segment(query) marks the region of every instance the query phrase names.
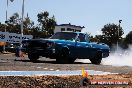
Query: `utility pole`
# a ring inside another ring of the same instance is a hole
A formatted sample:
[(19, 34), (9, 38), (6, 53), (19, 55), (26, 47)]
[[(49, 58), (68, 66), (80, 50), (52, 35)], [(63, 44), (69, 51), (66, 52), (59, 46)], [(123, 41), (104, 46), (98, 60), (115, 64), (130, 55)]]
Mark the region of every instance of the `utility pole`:
[(23, 24), (24, 12), (24, 0), (23, 0), (22, 5), (22, 13), (21, 26), (21, 38), (20, 43), (20, 47), (22, 47), (23, 34)]
[[(7, 27), (6, 23), (7, 25), (8, 15), (8, 0), (6, 2), (6, 14), (5, 27), (5, 33), (7, 28)], [(5, 52), (5, 43), (3, 47), (3, 52)], [(5, 42), (6, 44), (6, 41)]]
[(119, 36), (120, 32), (120, 25), (122, 20), (119, 20), (118, 30), (117, 37), (118, 35), (117, 42), (117, 52), (119, 49), (119, 38), (120, 34)]
[[(8, 17), (8, 0), (7, 0), (6, 9), (6, 19), (5, 23), (7, 23)], [(6, 31), (6, 25), (5, 27), (5, 33)]]

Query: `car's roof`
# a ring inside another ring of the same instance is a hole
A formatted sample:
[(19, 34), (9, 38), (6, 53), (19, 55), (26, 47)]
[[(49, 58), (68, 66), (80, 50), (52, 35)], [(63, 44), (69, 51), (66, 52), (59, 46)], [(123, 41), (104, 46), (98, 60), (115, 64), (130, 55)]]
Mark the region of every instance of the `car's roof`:
[(86, 33), (78, 32), (74, 32), (68, 31), (65, 31), (61, 32), (56, 32), (59, 33), (74, 33), (81, 34), (79, 33), (84, 34)]

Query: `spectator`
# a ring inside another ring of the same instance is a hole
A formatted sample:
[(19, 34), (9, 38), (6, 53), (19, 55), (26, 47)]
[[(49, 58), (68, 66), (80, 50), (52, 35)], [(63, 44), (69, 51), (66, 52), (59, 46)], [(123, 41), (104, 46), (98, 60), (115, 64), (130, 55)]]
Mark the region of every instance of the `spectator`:
[(20, 49), (19, 45), (16, 49), (15, 55), (16, 57), (20, 57), (19, 53), (21, 49)]
[(3, 49), (2, 45), (1, 47), (0, 45), (0, 51), (2, 54)]

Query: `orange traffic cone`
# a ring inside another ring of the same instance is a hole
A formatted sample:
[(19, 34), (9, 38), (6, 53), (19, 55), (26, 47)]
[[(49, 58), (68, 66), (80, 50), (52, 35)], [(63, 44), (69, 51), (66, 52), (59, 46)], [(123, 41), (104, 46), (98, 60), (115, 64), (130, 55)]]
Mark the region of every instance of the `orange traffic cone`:
[(85, 72), (85, 77), (88, 77), (88, 71)]

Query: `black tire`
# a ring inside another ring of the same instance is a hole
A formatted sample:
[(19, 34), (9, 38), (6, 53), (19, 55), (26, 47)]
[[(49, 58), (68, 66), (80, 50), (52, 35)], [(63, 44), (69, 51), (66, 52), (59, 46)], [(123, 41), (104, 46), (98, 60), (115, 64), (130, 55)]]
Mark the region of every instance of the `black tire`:
[(83, 86), (88, 86), (90, 84), (90, 80), (87, 78), (82, 78), (80, 81), (80, 85)]
[(68, 63), (67, 59), (66, 59), (59, 57), (56, 59), (56, 62), (59, 64), (67, 64)]
[(28, 53), (28, 58), (31, 60), (29, 61), (36, 62), (39, 58), (39, 56), (35, 53), (30, 53), (32, 52)]
[(100, 51), (98, 51), (94, 57), (95, 58), (91, 58), (90, 60), (92, 64), (100, 65), (99, 64), (101, 63), (102, 57), (102, 52)]
[(69, 63), (69, 50), (67, 48), (63, 48), (59, 54), (56, 60), (57, 63), (61, 64), (65, 64)]
[(75, 58), (68, 58), (70, 64), (75, 63), (73, 62), (77, 59)]

